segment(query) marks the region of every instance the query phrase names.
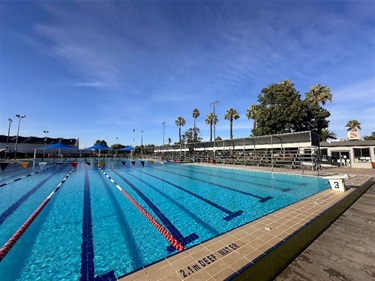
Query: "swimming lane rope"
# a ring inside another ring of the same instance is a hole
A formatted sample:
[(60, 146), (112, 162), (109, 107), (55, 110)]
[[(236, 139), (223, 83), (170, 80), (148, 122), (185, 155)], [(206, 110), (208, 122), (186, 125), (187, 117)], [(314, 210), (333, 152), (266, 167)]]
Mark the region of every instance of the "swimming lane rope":
[(100, 168), (100, 170), (116, 187), (140, 212), (148, 219), (151, 223), (166, 239), (177, 251), (183, 251), (185, 248), (181, 243), (158, 222), (141, 206), (126, 192), (122, 189), (120, 185), (115, 182), (105, 171)]
[(4, 245), (0, 250), (0, 262), (2, 261), (16, 243), (31, 224), (47, 204), (50, 200), (54, 193), (58, 191), (58, 190), (70, 175), (73, 171), (74, 167), (66, 176), (56, 187), (51, 193), (32, 214), (23, 224), (13, 235)]

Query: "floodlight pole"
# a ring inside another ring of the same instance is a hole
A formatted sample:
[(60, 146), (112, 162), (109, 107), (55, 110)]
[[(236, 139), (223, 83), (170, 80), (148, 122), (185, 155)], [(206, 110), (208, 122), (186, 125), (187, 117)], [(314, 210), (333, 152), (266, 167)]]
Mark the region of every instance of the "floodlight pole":
[(17, 153), (18, 140), (20, 127), (21, 119), (26, 117), (26, 115), (24, 115), (16, 114), (16, 117), (19, 118), (18, 127), (17, 133), (15, 147), (15, 151), (14, 158), (16, 161)]
[(143, 159), (143, 132), (144, 132), (142, 129), (141, 134), (141, 156)]
[(215, 147), (215, 145), (216, 139), (215, 141), (216, 137), (216, 130), (215, 126), (216, 124), (215, 120), (216, 116), (215, 110), (215, 106), (219, 104), (219, 101), (215, 101), (215, 102), (210, 103), (210, 107), (213, 107), (214, 121), (213, 119), (214, 123), (214, 142), (213, 155), (215, 160), (216, 145)]
[(6, 157), (8, 149), (9, 139), (11, 124), (13, 121), (11, 118), (8, 118), (9, 123), (8, 132), (6, 144), (5, 154), (5, 158), (3, 159), (6, 159)]
[(163, 129), (163, 154), (164, 156), (164, 152), (165, 148), (164, 146), (165, 140), (164, 142), (165, 138), (165, 127), (166, 121), (164, 121), (163, 123), (162, 121)]
[(135, 142), (135, 129), (133, 129), (133, 144), (132, 157), (134, 156)]
[(116, 144), (115, 157), (117, 157), (118, 149), (118, 145), (119, 145), (118, 141), (118, 137), (116, 137)]
[[(42, 131), (45, 133), (45, 137), (44, 144), (46, 147), (47, 135), (49, 132), (48, 130), (47, 130)], [(44, 149), (43, 158), (45, 158), (45, 147)]]

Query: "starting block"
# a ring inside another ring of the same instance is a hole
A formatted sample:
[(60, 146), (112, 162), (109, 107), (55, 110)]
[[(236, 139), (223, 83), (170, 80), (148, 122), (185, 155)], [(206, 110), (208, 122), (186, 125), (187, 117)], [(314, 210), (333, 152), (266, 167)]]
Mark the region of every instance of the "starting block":
[(330, 176), (323, 177), (324, 180), (328, 180), (330, 184), (332, 190), (334, 190), (344, 192), (348, 189), (346, 187), (344, 181), (350, 177), (346, 174), (342, 175), (338, 175)]

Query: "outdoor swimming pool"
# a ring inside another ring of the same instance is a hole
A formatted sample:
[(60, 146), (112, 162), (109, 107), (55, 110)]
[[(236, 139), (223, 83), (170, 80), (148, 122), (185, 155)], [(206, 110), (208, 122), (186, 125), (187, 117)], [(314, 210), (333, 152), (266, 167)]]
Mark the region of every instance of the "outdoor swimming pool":
[(7, 255), (0, 263), (0, 280), (91, 280), (101, 275), (120, 277), (176, 253), (183, 248), (188, 248), (259, 218), (329, 187), (321, 178), (239, 170), (171, 163), (162, 164), (136, 161), (134, 165), (128, 160), (122, 162), (107, 161), (101, 170), (96, 163), (79, 163), (73, 171), (70, 163), (54, 166), (49, 163), (44, 171), (16, 180), (18, 176), (7, 174), (6, 169), (0, 176), (0, 246), (4, 245), (7, 241), (66, 176), (70, 174), (39, 215)]

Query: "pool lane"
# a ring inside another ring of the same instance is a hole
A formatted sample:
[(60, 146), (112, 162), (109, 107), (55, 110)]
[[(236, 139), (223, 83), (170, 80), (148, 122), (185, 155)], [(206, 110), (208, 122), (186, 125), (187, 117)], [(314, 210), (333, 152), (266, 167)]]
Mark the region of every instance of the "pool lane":
[[(0, 181), (6, 181), (2, 183), (1, 182), (0, 187), (1, 187), (5, 186), (9, 184), (20, 180), (34, 175), (40, 173), (49, 169), (56, 166), (49, 166), (42, 170), (36, 171), (25, 175), (19, 176), (19, 174), (17, 174), (10, 176), (6, 178), (4, 178)], [(14, 179), (11, 178), (16, 178)], [(12, 180), (11, 180), (8, 179), (12, 179)]]
[[(134, 184), (137, 185), (142, 184), (142, 187), (138, 187), (143, 189), (147, 186), (151, 188), (154, 194), (151, 194), (151, 190), (147, 190), (148, 197), (157, 198), (160, 204), (162, 204), (159, 208), (162, 206), (166, 206), (166, 202), (173, 204), (176, 209), (170, 213), (172, 216), (178, 212), (181, 212), (181, 215), (189, 217), (190, 219), (188, 223), (183, 225), (184, 229), (188, 229), (190, 221), (194, 221), (200, 225), (204, 230), (210, 234), (210, 237), (219, 235), (220, 233), (217, 228), (212, 225), (211, 220), (207, 217), (202, 216), (200, 212), (197, 212), (197, 208), (190, 208), (190, 205), (176, 198), (175, 194), (170, 193), (171, 190), (168, 184), (165, 184), (164, 189), (161, 185), (164, 183), (154, 185), (147, 181), (144, 181), (135, 175), (134, 175), (128, 170), (121, 170), (121, 173), (126, 173), (126, 176), (131, 176), (135, 180)], [(170, 211), (171, 204), (167, 206), (165, 211)], [(167, 201), (163, 204), (162, 202), (160, 203), (160, 199), (164, 199)], [(195, 230), (197, 228), (191, 228), (191, 231)], [(154, 204), (158, 204), (153, 200)]]
[(93, 239), (92, 228), (91, 203), (90, 194), (90, 185), (89, 181), (88, 170), (85, 166), (84, 182), (83, 213), (82, 234), (81, 257), (81, 281), (86, 280), (94, 280), (94, 261), (93, 263), (94, 255)]
[(173, 171), (168, 171), (164, 169), (157, 168), (155, 167), (154, 169), (164, 172), (172, 174), (191, 179), (197, 181), (203, 182), (208, 184), (226, 189), (243, 194), (259, 199), (259, 202), (263, 203), (273, 198), (272, 196), (268, 196), (264, 197), (254, 194), (244, 191), (239, 190), (232, 187), (227, 186), (208, 181), (190, 176), (181, 174), (182, 173), (171, 172)]
[[(226, 179), (230, 179), (232, 180), (233, 178), (224, 177), (220, 175), (220, 173), (220, 169), (219, 171), (215, 168), (206, 167), (200, 167), (199, 172), (198, 170), (194, 168), (198, 168), (197, 166), (179, 164), (181, 165), (168, 165), (168, 167), (172, 167), (178, 169), (182, 168), (183, 169), (187, 171), (191, 168), (195, 169), (194, 170), (194, 173), (211, 175), (213, 174), (201, 172), (203, 171), (201, 170), (207, 170), (213, 172), (219, 172), (216, 176)], [(305, 186), (308, 184), (304, 182), (299, 182), (277, 178), (278, 179), (275, 179), (277, 182), (289, 184), (297, 186)], [(231, 174), (235, 174), (234, 175), (243, 177), (244, 176), (241, 170), (235, 169), (231, 169)], [(269, 181), (269, 177), (266, 177), (252, 174), (251, 177), (253, 179), (259, 179), (267, 181)], [(245, 181), (243, 182), (247, 182), (251, 183), (253, 182)], [(236, 181), (238, 181), (237, 178)], [(241, 181), (243, 180), (238, 180)]]
[[(147, 175), (157, 179), (170, 185), (191, 195), (205, 202), (214, 207), (227, 214), (227, 216), (223, 218), (224, 220), (228, 221), (242, 214), (243, 212), (242, 210), (234, 211), (234, 212), (227, 209), (221, 206), (214, 202), (203, 197), (180, 186), (164, 179), (151, 174), (144, 171), (145, 170), (138, 169), (140, 172)], [(129, 173), (127, 174), (131, 175), (146, 184), (148, 184), (147, 182), (141, 179), (139, 179), (135, 176)]]
[(61, 171), (56, 171), (36, 185), (30, 190), (15, 202), (7, 209), (0, 215), (0, 226), (2, 225), (4, 221), (18, 209), (27, 199), (31, 196), (41, 187), (46, 183), (53, 177), (58, 173)]
[(121, 186), (117, 183), (101, 168), (99, 168), (102, 173), (108, 178), (125, 197), (143, 214), (149, 221), (164, 237), (176, 250), (181, 251), (185, 249), (184, 245), (177, 239), (166, 229), (148, 213), (145, 209), (126, 192)]
[[(112, 169), (111, 171), (117, 175), (120, 178), (138, 194), (144, 201), (154, 212), (159, 218), (162, 222), (163, 224), (176, 239), (184, 246), (185, 246), (191, 242), (199, 238), (197, 234), (193, 233), (187, 236), (183, 236), (183, 235), (174, 225), (148, 197), (133, 184), (128, 180), (116, 171)], [(168, 250), (170, 251), (174, 250), (170, 247), (168, 247)]]
[[(219, 174), (217, 174), (216, 177), (223, 179), (254, 185), (269, 189), (279, 190), (283, 192), (288, 192), (292, 190), (292, 188), (284, 188), (271, 185), (248, 180), (243, 180), (236, 178), (235, 180), (232, 175), (232, 177), (226, 177)], [(188, 168), (188, 167), (181, 165), (169, 165), (168, 168), (171, 167), (176, 170), (191, 171), (189, 170), (184, 168)], [(194, 170), (195, 175), (196, 174), (207, 175), (212, 176), (212, 174), (207, 172), (198, 171)], [(288, 181), (276, 180), (279, 182), (287, 183), (292, 184), (301, 185), (305, 186), (307, 184), (305, 183), (303, 184), (295, 183)], [(255, 178), (259, 179), (268, 180), (270, 180), (264, 177), (253, 177), (253, 176), (250, 178)], [(237, 176), (241, 176), (238, 173)]]
[(94, 253), (94, 242), (93, 231), (91, 202), (90, 187), (89, 175), (87, 166), (85, 164), (84, 179), (83, 209), (82, 232), (81, 257), (81, 271), (80, 269), (81, 276), (80, 281), (104, 280), (109, 281), (116, 280), (114, 273), (114, 269), (102, 275), (95, 276)]

